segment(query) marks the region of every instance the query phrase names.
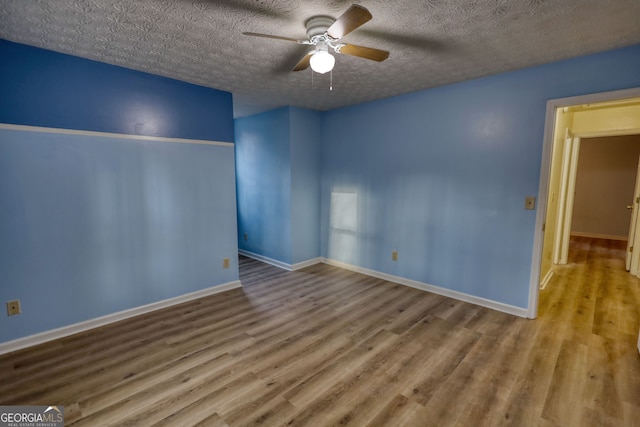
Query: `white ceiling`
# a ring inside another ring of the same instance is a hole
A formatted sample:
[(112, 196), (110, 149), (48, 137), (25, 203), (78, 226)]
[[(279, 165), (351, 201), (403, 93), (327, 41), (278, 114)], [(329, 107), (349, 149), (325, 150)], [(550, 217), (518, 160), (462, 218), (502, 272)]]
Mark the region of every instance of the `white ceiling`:
[(271, 34), (305, 39), (304, 21), (315, 15), (340, 16), (355, 1), (265, 0), (0, 0), (0, 38), (152, 73), (231, 92), (234, 96), (235, 116), (241, 116), (283, 105), (291, 105), (320, 110), (331, 109), (487, 75), (640, 43), (640, 0), (489, 0), (357, 1), (371, 11), (373, 19), (344, 38), (345, 42), (389, 50), (392, 54), (384, 63), (338, 54), (333, 74), (333, 91), (329, 90), (329, 75), (312, 74), (310, 69), (296, 73), (289, 71), (310, 47), (282, 41), (241, 35), (245, 31)]

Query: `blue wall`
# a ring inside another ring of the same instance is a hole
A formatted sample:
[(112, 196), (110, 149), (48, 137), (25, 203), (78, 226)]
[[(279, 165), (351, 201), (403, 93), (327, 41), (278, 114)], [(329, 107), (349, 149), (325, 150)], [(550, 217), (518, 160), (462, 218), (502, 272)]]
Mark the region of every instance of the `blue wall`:
[[(524, 210), (524, 196), (537, 195), (547, 99), (640, 86), (640, 45), (628, 48), (569, 60), (327, 112), (323, 116), (322, 165), (322, 255), (328, 258), (520, 307), (527, 307), (535, 220), (535, 212)], [(399, 250), (399, 261), (391, 261), (391, 250)]]
[(6, 123), (119, 133), (233, 142), (233, 115), (231, 94), (166, 78), (15, 43), (0, 39), (0, 123)]
[[(523, 209), (525, 195), (537, 195), (546, 103), (548, 99), (640, 86), (640, 45), (323, 113), (285, 108), (236, 121), (237, 153), (249, 160), (238, 167), (238, 217), (241, 223), (236, 229), (233, 147), (133, 141), (114, 137), (64, 136), (45, 133), (3, 131), (0, 141), (0, 255), (0, 301), (22, 299), (24, 313), (16, 317), (0, 317), (1, 342), (238, 279), (234, 255), (239, 238), (243, 248), (291, 264), (315, 257), (319, 239), (324, 257), (522, 307), (527, 306), (535, 214)], [(231, 94), (215, 90), (0, 40), (0, 122), (140, 135), (234, 141)], [(224, 271), (219, 260), (223, 255), (232, 258), (232, 268)], [(391, 250), (399, 250), (399, 261), (390, 261)], [(320, 181), (320, 203), (315, 196)], [(319, 210), (320, 234), (316, 234)]]
[(321, 118), (321, 113), (298, 108), (291, 108), (290, 112), (291, 116), (290, 126), (291, 132), (291, 155), (292, 191), (291, 202), (292, 251), (292, 264), (309, 260), (320, 256), (320, 178), (322, 125)]
[[(238, 217), (238, 245), (241, 249), (289, 264), (292, 262), (291, 239), (291, 168), (290, 148), (289, 107), (279, 109), (235, 120)], [(244, 233), (247, 233), (248, 239), (244, 241)]]
[[(0, 215), (0, 300), (21, 299), (23, 312), (20, 316), (0, 316), (0, 342), (6, 341), (225, 283), (238, 280), (233, 146), (139, 141), (108, 136), (55, 134), (47, 132), (2, 130), (0, 136)], [(156, 136), (233, 141), (231, 94), (0, 40), (0, 122), (119, 133), (138, 133)], [(222, 257), (232, 258), (231, 269), (222, 269)]]
[[(318, 257), (320, 252), (319, 226), (320, 222), (320, 169), (321, 113), (294, 107), (286, 107), (235, 120), (238, 215), (238, 244), (241, 249), (291, 265)], [(246, 232), (248, 239), (243, 240)]]

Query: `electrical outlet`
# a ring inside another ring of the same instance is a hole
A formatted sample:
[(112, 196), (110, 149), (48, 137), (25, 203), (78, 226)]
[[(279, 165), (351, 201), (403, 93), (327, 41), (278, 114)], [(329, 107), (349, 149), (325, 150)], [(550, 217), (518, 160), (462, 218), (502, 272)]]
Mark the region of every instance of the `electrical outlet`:
[(398, 259), (398, 251), (393, 249), (391, 258), (393, 261), (397, 261)]
[(248, 233), (245, 232), (244, 235), (244, 241), (248, 241)]
[(228, 258), (223, 258), (223, 268), (230, 268), (230, 259)]
[(535, 208), (535, 202), (536, 198), (533, 196), (527, 196), (525, 199), (525, 209), (528, 210), (534, 210)]
[(6, 303), (7, 309), (7, 315), (10, 316), (21, 314), (21, 310), (20, 301), (18, 300), (11, 300), (13, 301), (9, 301)]

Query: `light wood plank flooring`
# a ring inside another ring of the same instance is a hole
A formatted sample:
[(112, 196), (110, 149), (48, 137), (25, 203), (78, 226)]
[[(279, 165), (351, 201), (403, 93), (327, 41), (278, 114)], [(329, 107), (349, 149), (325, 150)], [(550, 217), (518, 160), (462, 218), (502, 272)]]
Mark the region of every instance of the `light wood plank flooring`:
[(291, 273), (241, 257), (241, 288), (0, 357), (0, 404), (64, 404), (68, 426), (193, 426), (300, 425), (445, 426), (640, 426), (640, 358), (635, 347), (640, 319), (640, 281), (623, 271), (624, 247), (619, 242), (579, 238), (572, 241), (570, 264), (559, 268), (541, 296), (539, 320), (527, 320), (321, 264)]

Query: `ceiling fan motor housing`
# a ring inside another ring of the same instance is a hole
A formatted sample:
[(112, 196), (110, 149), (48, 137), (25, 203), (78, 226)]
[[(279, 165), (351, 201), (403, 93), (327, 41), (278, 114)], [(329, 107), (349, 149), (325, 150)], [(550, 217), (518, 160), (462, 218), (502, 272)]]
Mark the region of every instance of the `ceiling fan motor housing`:
[(336, 20), (328, 16), (314, 16), (306, 21), (305, 25), (306, 27), (306, 33), (309, 40), (314, 41), (313, 38), (320, 38), (324, 36), (327, 30)]

